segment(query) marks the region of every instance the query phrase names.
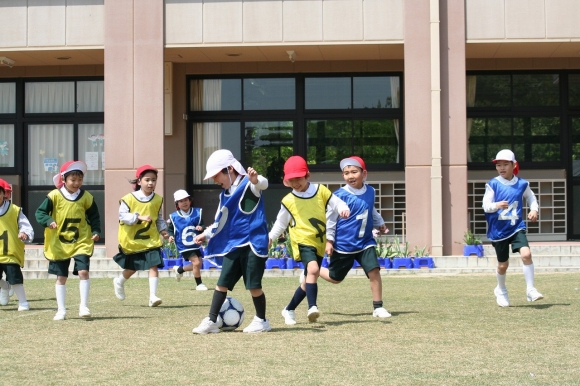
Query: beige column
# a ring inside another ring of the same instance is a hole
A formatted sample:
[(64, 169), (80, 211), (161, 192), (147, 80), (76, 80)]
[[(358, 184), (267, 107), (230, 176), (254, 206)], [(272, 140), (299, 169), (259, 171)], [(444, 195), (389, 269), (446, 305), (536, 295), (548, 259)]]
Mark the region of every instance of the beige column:
[(164, 1), (154, 0), (105, 0), (105, 145), (106, 163), (105, 180), (106, 242), (107, 256), (112, 257), (117, 251), (118, 211), (120, 198), (133, 190), (127, 180), (134, 178), (136, 168), (143, 164), (151, 164), (160, 170), (156, 192), (163, 193), (163, 170), (164, 166), (163, 147), (164, 133), (163, 96)]
[(441, 0), (441, 78), (442, 98), (441, 109), (442, 123), (443, 187), (444, 185), (442, 202), (443, 210), (443, 255), (462, 255), (462, 245), (456, 243), (461, 241), (468, 222), (467, 213), (467, 168), (466, 139), (466, 104), (465, 25), (465, 15), (464, 0)]
[(423, 0), (406, 0), (405, 4), (404, 19), (404, 70), (405, 92), (405, 166), (407, 239), (412, 246), (433, 246), (432, 235), (432, 205), (431, 194), (432, 142), (431, 77), (430, 2)]

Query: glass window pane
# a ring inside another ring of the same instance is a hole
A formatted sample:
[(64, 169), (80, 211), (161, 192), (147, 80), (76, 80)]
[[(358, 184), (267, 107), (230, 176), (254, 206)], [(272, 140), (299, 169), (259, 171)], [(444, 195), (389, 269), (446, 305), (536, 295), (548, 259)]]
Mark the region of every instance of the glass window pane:
[(193, 162), (193, 184), (214, 184), (211, 180), (204, 181), (206, 170), (206, 162), (209, 157), (215, 150), (222, 149), (226, 149), (230, 150), (236, 159), (241, 160), (241, 141), (240, 122), (202, 122), (195, 123), (193, 129), (194, 133), (193, 144), (194, 153)]
[(305, 109), (351, 109), (351, 77), (333, 78), (305, 78)]
[(237, 110), (241, 110), (241, 79), (197, 79), (191, 81), (190, 88), (190, 110), (195, 111), (214, 111)]
[(104, 81), (79, 81), (77, 84), (77, 112), (104, 112)]
[(511, 92), (510, 75), (479, 75), (475, 76), (467, 76), (467, 107), (507, 107), (511, 106)]
[(85, 174), (83, 184), (88, 185), (104, 185), (105, 156), (104, 151), (104, 124), (78, 124), (78, 149), (79, 159), (83, 161), (87, 164), (87, 173)]
[(53, 185), (53, 176), (58, 173), (62, 164), (73, 159), (74, 152), (73, 137), (73, 124), (47, 124), (45, 125), (29, 125), (28, 130), (29, 137), (28, 144), (28, 161), (29, 159), (28, 181), (30, 185)]
[(295, 78), (250, 78), (244, 80), (244, 95), (243, 99), (244, 103), (244, 110), (278, 110), (295, 109)]
[(16, 109), (16, 83), (0, 83), (0, 114), (14, 114)]
[(570, 74), (569, 77), (569, 104), (572, 106), (580, 106), (580, 74)]
[(272, 183), (282, 183), (283, 175), (283, 166), (286, 159), (293, 155), (293, 121), (282, 121), (280, 122), (246, 122), (244, 135), (245, 141), (245, 166), (251, 166)]
[(75, 111), (75, 107), (74, 82), (27, 82), (25, 85), (25, 113), (71, 113)]
[(353, 108), (357, 109), (366, 108), (395, 108), (399, 106), (398, 100), (399, 90), (399, 86), (398, 77), (353, 77)]
[[(580, 118), (572, 118), (572, 155), (573, 171), (573, 175), (576, 177), (580, 176)], [(577, 207), (580, 208), (580, 206)]]
[(468, 118), (468, 124), (471, 119), (471, 125), (468, 131), (469, 154), (471, 158), (470, 162), (491, 162), (499, 150), (506, 148), (512, 148), (512, 139), (511, 118)]
[(528, 162), (537, 162), (560, 161), (560, 119), (556, 117), (525, 117), (523, 118), (514, 118), (514, 132), (519, 133), (514, 135), (515, 150), (521, 147), (520, 154), (516, 153), (517, 159)]
[[(399, 162), (399, 120), (358, 120), (354, 122), (354, 132), (352, 140), (354, 144), (353, 154), (361, 155), (366, 164), (395, 164)], [(350, 156), (346, 155), (342, 158)]]
[(14, 125), (10, 124), (0, 124), (0, 167), (14, 167), (14, 158), (15, 147), (14, 140)]
[(513, 74), (513, 94), (514, 106), (559, 106), (559, 74)]

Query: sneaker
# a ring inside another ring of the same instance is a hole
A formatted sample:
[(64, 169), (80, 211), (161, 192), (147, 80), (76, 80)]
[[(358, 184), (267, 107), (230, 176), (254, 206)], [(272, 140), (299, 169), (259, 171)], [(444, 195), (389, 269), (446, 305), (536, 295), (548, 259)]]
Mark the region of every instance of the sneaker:
[(60, 311), (59, 309), (53, 319), (53, 320), (58, 321), (67, 319), (66, 318), (66, 311)]
[(317, 307), (318, 306), (313, 306), (308, 310), (307, 315), (308, 319), (310, 323), (312, 323), (316, 322), (320, 315), (320, 313)]
[(29, 311), (30, 309), (29, 303), (27, 302), (23, 303), (20, 303), (18, 309), (18, 311)]
[(172, 266), (174, 267), (172, 268), (175, 274), (175, 278), (177, 282), (180, 282), (181, 278), (183, 277), (183, 273), (179, 273), (178, 271), (179, 267), (177, 264), (176, 266)]
[(91, 317), (91, 313), (87, 306), (80, 306), (79, 309), (79, 317), (84, 318), (89, 318)]
[(206, 285), (202, 283), (198, 285), (197, 285), (195, 289), (198, 291), (207, 291), (208, 289)]
[(509, 307), (510, 305), (508, 297), (508, 293), (507, 289), (500, 289), (498, 285), (494, 290), (494, 292), (498, 306), (503, 307)]
[(162, 299), (161, 299), (155, 295), (151, 295), (150, 298), (149, 303), (149, 307), (156, 307), (161, 304), (162, 304)]
[(288, 310), (285, 308), (284, 308), (281, 313), (285, 320), (285, 324), (288, 325), (295, 325), (296, 323), (296, 318), (295, 311), (293, 310)]
[(243, 330), (244, 333), (255, 333), (266, 332), (271, 330), (271, 327), (268, 320), (266, 319), (262, 319), (256, 316), (255, 315), (251, 323), (245, 328)]
[(304, 271), (303, 269), (299, 277), (299, 283), (302, 284), (305, 280), (305, 276)]
[(119, 282), (119, 278), (116, 278), (113, 280), (115, 292), (116, 297), (120, 300), (124, 300), (125, 298), (124, 284), (122, 284)]
[(538, 289), (533, 288), (527, 291), (527, 300), (531, 302), (543, 299), (543, 295), (536, 290)]
[(383, 318), (387, 318), (392, 316), (385, 308), (381, 307), (374, 310), (372, 316), (373, 314), (373, 317)]
[(199, 326), (193, 329), (192, 332), (195, 334), (202, 334), (217, 333), (221, 332), (219, 328), (218, 329), (218, 324), (211, 321), (209, 317), (205, 317), (202, 321)]
[(3, 306), (8, 304), (10, 296), (9, 295), (9, 289), (0, 288), (0, 305), (2, 305)]

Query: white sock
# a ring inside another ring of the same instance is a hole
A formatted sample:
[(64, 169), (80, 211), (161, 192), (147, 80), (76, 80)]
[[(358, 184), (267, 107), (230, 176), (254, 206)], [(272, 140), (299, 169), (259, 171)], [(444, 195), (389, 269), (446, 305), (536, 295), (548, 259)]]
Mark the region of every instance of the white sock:
[(535, 265), (532, 264), (528, 265), (523, 265), (523, 273), (525, 278), (527, 290), (534, 288), (534, 266)]
[(2, 279), (0, 279), (0, 288), (7, 290), (9, 289), (9, 285), (8, 282)]
[(506, 289), (506, 274), (502, 275), (496, 272), (496, 276), (499, 288), (502, 289)]
[(27, 303), (27, 301), (23, 284), (16, 284), (11, 287), (14, 289), (15, 294), (16, 294), (20, 305)]
[(124, 278), (126, 277), (122, 275), (120, 276), (119, 277), (119, 284), (126, 284), (124, 283), (128, 280)]
[(80, 306), (83, 307), (87, 307), (89, 294), (90, 286), (90, 279), (86, 279), (88, 280), (80, 280), (79, 286), (80, 294)]
[(156, 296), (157, 289), (158, 285), (158, 277), (149, 277), (150, 296), (151, 297)]
[(66, 286), (64, 285), (60, 285), (56, 284), (55, 287), (56, 296), (58, 309), (59, 312), (66, 312), (65, 300), (66, 298)]

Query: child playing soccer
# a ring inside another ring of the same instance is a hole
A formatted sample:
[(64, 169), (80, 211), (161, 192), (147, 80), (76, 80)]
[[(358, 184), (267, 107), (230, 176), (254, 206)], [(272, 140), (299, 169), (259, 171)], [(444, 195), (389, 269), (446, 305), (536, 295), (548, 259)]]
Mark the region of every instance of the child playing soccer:
[(320, 315), (317, 305), (317, 281), (326, 243), (326, 222), (327, 214), (334, 212), (338, 213), (342, 218), (348, 218), (350, 212), (347, 204), (328, 190), (325, 186), (309, 182), (310, 174), (305, 160), (299, 156), (292, 156), (284, 163), (284, 185), (294, 189), (284, 197), (276, 221), (269, 234), (269, 240), (270, 244), (282, 234), (288, 226), (291, 240), (294, 260), (303, 261), (304, 267), (305, 281), (300, 284), (290, 302), (282, 312), (286, 325), (296, 324), (295, 309), (306, 296), (308, 303), (307, 315), (309, 322), (315, 322)]
[[(27, 311), (30, 309), (29, 304), (26, 298), (23, 282), (23, 275), (21, 269), (24, 264), (24, 258), (25, 254), (24, 241), (32, 242), (34, 235), (34, 231), (26, 216), (22, 212), (21, 208), (13, 204), (9, 201), (11, 193), (11, 187), (6, 181), (0, 178), (0, 285), (0, 305), (4, 306), (8, 304), (10, 296), (10, 289), (12, 288), (16, 294), (19, 302), (18, 311)], [(6, 274), (6, 281), (1, 278), (2, 271)]]
[(79, 276), (80, 297), (79, 316), (83, 318), (91, 318), (91, 313), (88, 307), (88, 301), (90, 286), (89, 270), (90, 266), (90, 258), (93, 254), (95, 242), (99, 240), (101, 231), (101, 225), (99, 211), (92, 195), (81, 188), (87, 167), (83, 161), (70, 161), (62, 165), (59, 174), (55, 175), (53, 179), (56, 189), (52, 190), (36, 211), (35, 216), (39, 224), (45, 228), (44, 254), (49, 261), (48, 273), (57, 276), (55, 287), (58, 310), (53, 320), (66, 320), (66, 285), (71, 259), (74, 259), (73, 274)]
[(123, 270), (122, 274), (113, 280), (116, 297), (120, 300), (125, 300), (125, 293), (124, 284), (137, 270), (149, 270), (149, 307), (156, 307), (163, 302), (157, 295), (158, 279), (158, 268), (164, 266), (160, 251), (162, 245), (161, 234), (166, 240), (169, 236), (166, 230), (167, 226), (162, 216), (162, 210), (163, 198), (154, 192), (156, 186), (158, 170), (152, 166), (146, 164), (136, 170), (136, 178), (130, 181), (134, 188), (134, 192), (127, 194), (120, 200), (119, 215), (119, 229), (118, 233), (119, 245), (119, 253), (112, 257)]
[(327, 235), (326, 252), (329, 257), (329, 268), (320, 268), (320, 277), (332, 283), (337, 284), (342, 282), (352, 267), (355, 260), (357, 260), (369, 278), (373, 300), (373, 317), (386, 318), (392, 315), (383, 307), (382, 294), (382, 282), (376, 252), (376, 242), (373, 236), (373, 228), (378, 226), (380, 233), (385, 233), (387, 229), (382, 218), (374, 206), (375, 202), (375, 192), (374, 188), (366, 184), (367, 172), (365, 162), (359, 156), (353, 156), (341, 160), (340, 165), (346, 185), (334, 192), (336, 196), (345, 201), (352, 212), (348, 219), (340, 219), (333, 212), (327, 220)]
[(501, 307), (510, 307), (506, 282), (506, 272), (509, 265), (509, 248), (511, 243), (512, 252), (519, 252), (523, 263), (523, 271), (527, 289), (527, 301), (541, 300), (543, 296), (534, 286), (534, 268), (531, 253), (526, 235), (526, 225), (522, 218), (523, 208), (523, 199), (525, 198), (530, 208), (528, 219), (533, 222), (537, 221), (538, 215), (538, 204), (534, 194), (529, 186), (529, 182), (516, 176), (519, 170), (519, 166), (512, 151), (508, 149), (499, 151), (494, 161), (499, 176), (489, 181), (486, 185), (486, 189), (483, 200), (483, 207), (488, 225), (487, 237), (491, 240), (496, 252), (498, 263), (496, 276), (498, 284), (494, 291), (497, 303)]
[(206, 164), (206, 180), (212, 178), (216, 184), (223, 187), (214, 224), (194, 239), (199, 244), (209, 238), (205, 257), (223, 256), (222, 270), (215, 289), (208, 316), (192, 332), (197, 334), (220, 333), (217, 320), (220, 309), (226, 298), (228, 290), (232, 291), (236, 283), (242, 278), (253, 299), (256, 315), (243, 332), (250, 333), (266, 332), (271, 330), (270, 324), (266, 317), (266, 298), (262, 288), (262, 282), (268, 250), (267, 226), (262, 195), (262, 191), (268, 188), (268, 181), (251, 167), (246, 171), (229, 150), (221, 149), (211, 154)]
[(177, 211), (170, 214), (170, 222), (168, 226), (169, 242), (175, 242), (178, 251), (186, 261), (190, 261), (191, 264), (180, 266), (174, 266), (175, 278), (179, 283), (185, 271), (193, 271), (194, 278), (196, 282), (196, 290), (201, 291), (205, 291), (209, 289), (202, 283), (200, 268), (201, 270), (202, 261), (200, 247), (194, 240), (197, 235), (203, 230), (202, 209), (192, 207), (192, 201), (190, 195), (184, 190), (179, 190), (174, 193), (174, 199)]

